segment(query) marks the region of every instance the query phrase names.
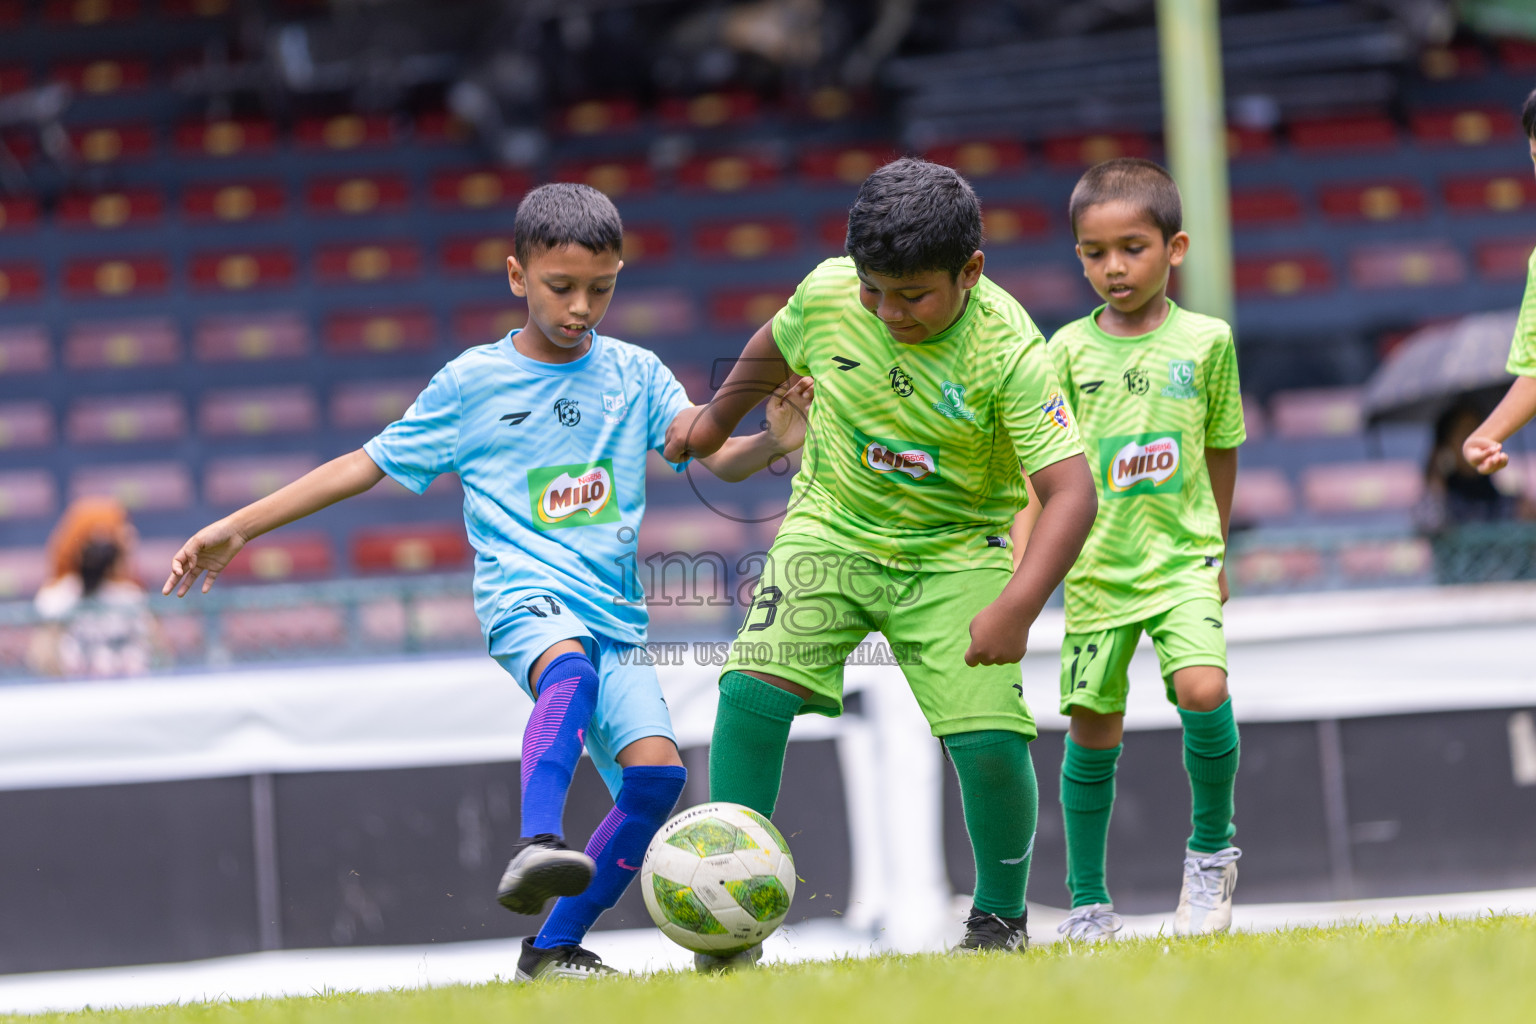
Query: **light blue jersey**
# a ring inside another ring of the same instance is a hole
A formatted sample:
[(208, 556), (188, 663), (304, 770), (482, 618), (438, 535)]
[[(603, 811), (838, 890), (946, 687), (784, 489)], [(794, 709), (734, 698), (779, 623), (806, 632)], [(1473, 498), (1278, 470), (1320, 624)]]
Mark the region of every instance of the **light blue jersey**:
[(570, 364), (541, 363), (516, 352), (511, 333), (498, 342), (470, 349), (439, 370), (406, 414), (367, 443), (363, 449), (384, 472), (415, 493), (422, 493), (439, 473), (456, 472), (461, 480), (468, 537), (477, 553), (474, 584), (477, 614), (495, 656), (514, 645), (501, 628), (531, 592), (554, 594), (592, 632), (619, 643), (643, 644), (649, 619), (633, 564), (645, 504), (646, 455), (662, 446), (667, 426), (690, 402), (681, 384), (652, 351), (595, 333), (588, 353)]

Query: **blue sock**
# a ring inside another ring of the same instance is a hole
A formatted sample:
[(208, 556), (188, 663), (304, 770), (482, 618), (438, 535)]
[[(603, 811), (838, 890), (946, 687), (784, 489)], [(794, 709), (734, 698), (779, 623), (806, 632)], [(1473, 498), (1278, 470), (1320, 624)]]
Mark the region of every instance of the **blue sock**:
[(536, 705), (525, 730), (521, 752), (521, 834), (524, 838), (547, 833), (563, 836), (563, 809), (583, 745), (585, 732), (596, 706), (599, 684), (596, 668), (585, 653), (568, 653), (557, 657), (547, 666), (538, 681)]
[(559, 898), (535, 940), (534, 945), (542, 949), (579, 944), (603, 911), (614, 906), (637, 872), (649, 843), (667, 819), (682, 792), (688, 774), (682, 766), (637, 765), (624, 768), (622, 785), (614, 808), (598, 827), (585, 850), (596, 863), (596, 871), (588, 888), (579, 896)]

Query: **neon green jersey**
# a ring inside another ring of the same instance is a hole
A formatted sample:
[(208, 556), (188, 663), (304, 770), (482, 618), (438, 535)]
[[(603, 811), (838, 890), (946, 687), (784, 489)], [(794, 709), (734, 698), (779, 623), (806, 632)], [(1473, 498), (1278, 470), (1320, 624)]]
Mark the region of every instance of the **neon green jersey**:
[(1526, 288), (1507, 365), (1507, 371), (1515, 375), (1536, 377), (1536, 251), (1533, 251), (1530, 261)]
[(1057, 331), (1047, 349), (1072, 400), (1095, 478), (1099, 502), (1098, 517), (1082, 552), (1066, 579), (1067, 630), (1078, 632), (1137, 622), (1191, 599), (1218, 595), (1217, 575), (1224, 553), (1219, 517), (1204, 456), (1205, 448), (1237, 448), (1246, 438), (1231, 328), (1221, 320), (1186, 311), (1171, 302), (1163, 325), (1146, 335), (1126, 339), (1109, 335), (1097, 326), (1098, 311)]
[(1033, 472), (1083, 450), (1040, 333), (1014, 298), (984, 277), (971, 292), (960, 318), (945, 331), (916, 346), (897, 342), (860, 300), (860, 285), (851, 258), (828, 259), (805, 278), (772, 323), (773, 337), (791, 370), (816, 380), (801, 468), (794, 478), (790, 509), (778, 533), (815, 537), (833, 547), (898, 567), (935, 571), (1011, 566), (1011, 554), (1004, 546), (1013, 515), (1027, 503), (1019, 466)]

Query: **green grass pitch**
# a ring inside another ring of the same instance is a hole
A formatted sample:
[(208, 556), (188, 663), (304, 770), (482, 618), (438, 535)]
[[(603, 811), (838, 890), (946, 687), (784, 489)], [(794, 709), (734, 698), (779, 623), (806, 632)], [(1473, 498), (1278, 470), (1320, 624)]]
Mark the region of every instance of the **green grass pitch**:
[(720, 978), (673, 973), (590, 982), (521, 986), (505, 984), (156, 1008), (29, 1017), (4, 1017), (4, 1021), (145, 1024), (353, 1024), (504, 1024), (508, 1022), (666, 1024), (762, 1021), (820, 1024), (824, 1022), (1075, 1022), (1110, 1020), (1139, 1024), (1206, 1022), (1313, 1024), (1328, 1021), (1449, 1024), (1536, 1020), (1536, 918), (1501, 917), (1232, 935), (1194, 940), (1139, 939), (1104, 947), (1045, 946), (1020, 954), (973, 957), (899, 956), (781, 966)]

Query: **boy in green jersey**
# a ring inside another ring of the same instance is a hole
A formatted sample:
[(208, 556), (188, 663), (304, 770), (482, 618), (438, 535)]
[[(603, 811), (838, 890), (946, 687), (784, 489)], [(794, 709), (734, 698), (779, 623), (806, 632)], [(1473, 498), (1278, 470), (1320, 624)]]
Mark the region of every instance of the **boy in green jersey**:
[[(1507, 465), (1508, 457), (1502, 446), (1503, 442), (1536, 416), (1536, 251), (1532, 251), (1528, 280), (1506, 369), (1517, 377), (1497, 407), (1463, 444), (1463, 456), (1482, 474), (1490, 474)], [(1536, 163), (1536, 90), (1525, 101), (1522, 113), (1522, 124), (1526, 133), (1531, 157)]]
[(1127, 667), (1143, 630), (1153, 639), (1169, 701), (1176, 703), (1184, 730), (1184, 759), (1192, 788), (1194, 829), (1184, 858), (1184, 880), (1173, 929), (1183, 935), (1228, 929), (1240, 850), (1230, 845), (1239, 736), (1228, 698), (1222, 608), (1227, 592), (1223, 557), (1237, 466), (1236, 450), (1245, 436), (1231, 328), (1221, 320), (1183, 310), (1166, 297), (1171, 268), (1181, 263), (1188, 247), (1178, 189), (1166, 170), (1148, 160), (1116, 159), (1089, 169), (1071, 194), (1070, 216), (1084, 273), (1105, 304), (1055, 334), (1046, 348), (1075, 409), (1098, 491), (1099, 517), (1066, 581), (1066, 627), (1061, 666), (1061, 711), (1072, 716), (1060, 783), (1073, 911), (1059, 929), (1074, 941), (1111, 938), (1120, 926), (1105, 883), (1106, 843), (1128, 686)]
[[(978, 877), (963, 949), (1019, 949), (1025, 942), (1025, 886), (1034, 837), (1038, 796), (1028, 744), (1037, 731), (1022, 694), (1021, 660), (1030, 625), (1077, 555), (1094, 517), (1095, 494), (1071, 414), (1037, 329), (1016, 301), (982, 275), (980, 206), (970, 186), (953, 169), (905, 158), (877, 170), (863, 184), (848, 217), (847, 257), (825, 261), (803, 280), (785, 307), (753, 336), (713, 403), (669, 431), (667, 457), (708, 454), (724, 441), (747, 411), (793, 372), (816, 380), (805, 451), (791, 500), (722, 677), (710, 759), (710, 796), (773, 813), (792, 721), (799, 713), (840, 714), (844, 659), (872, 631), (885, 635), (930, 726), (956, 768)], [(1042, 506), (1034, 543), (1015, 573), (1007, 543), (1008, 524), (1027, 501), (1020, 466), (1031, 475)]]

